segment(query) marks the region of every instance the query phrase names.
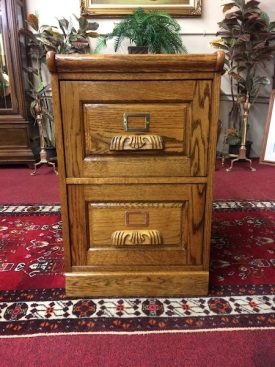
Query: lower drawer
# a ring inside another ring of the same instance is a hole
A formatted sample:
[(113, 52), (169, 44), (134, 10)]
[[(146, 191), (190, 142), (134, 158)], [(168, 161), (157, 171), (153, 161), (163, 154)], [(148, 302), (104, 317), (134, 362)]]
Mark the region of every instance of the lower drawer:
[(148, 265), (165, 264), (169, 265), (180, 264), (186, 264), (186, 248), (188, 237), (188, 206), (186, 201), (178, 202), (161, 202), (147, 202), (143, 203), (135, 202), (88, 203), (88, 224), (89, 232), (87, 262), (88, 265), (118, 265), (122, 264), (129, 265), (134, 265), (141, 264)]
[(70, 233), (70, 247), (72, 266), (78, 268), (95, 267), (100, 268), (109, 267), (113, 268), (126, 266), (145, 267), (152, 270), (158, 267), (202, 265), (204, 248), (207, 245), (204, 238), (205, 222), (205, 198), (206, 184), (175, 184), (167, 185), (153, 184), (117, 185), (68, 185)]

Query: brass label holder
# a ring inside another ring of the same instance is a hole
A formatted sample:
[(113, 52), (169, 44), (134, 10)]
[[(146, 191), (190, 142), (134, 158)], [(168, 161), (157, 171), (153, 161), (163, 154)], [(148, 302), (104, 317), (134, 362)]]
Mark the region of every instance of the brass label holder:
[[(141, 132), (145, 132), (149, 131), (150, 125), (150, 113), (124, 113), (123, 118), (124, 131)], [(134, 117), (139, 118), (144, 118), (144, 127), (130, 127), (129, 124), (129, 119)]]

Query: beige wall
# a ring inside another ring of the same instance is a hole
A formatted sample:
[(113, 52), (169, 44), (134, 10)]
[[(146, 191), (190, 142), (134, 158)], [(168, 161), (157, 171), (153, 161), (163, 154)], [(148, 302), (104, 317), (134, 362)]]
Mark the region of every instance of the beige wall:
[[(221, 3), (224, 3), (220, 0), (203, 0), (203, 15), (198, 18), (186, 18), (178, 19), (182, 29), (183, 36), (183, 41), (187, 48), (189, 53), (211, 53), (215, 51), (209, 47), (209, 42), (213, 40), (218, 29), (217, 23), (223, 18)], [(63, 17), (69, 18), (73, 14), (79, 16), (80, 9), (79, 0), (26, 0), (27, 8), (28, 13), (38, 12), (40, 18), (41, 24), (46, 24), (57, 25), (56, 18)], [(262, 97), (254, 107), (250, 117), (250, 121), (249, 135), (253, 142), (253, 147), (252, 151), (254, 156), (259, 156), (262, 143), (262, 139), (268, 107), (268, 101), (271, 89), (271, 86), (262, 91)], [(227, 125), (227, 117), (230, 106), (228, 94), (229, 94), (228, 81), (226, 77), (223, 77), (222, 84), (222, 90), (223, 94), (221, 105), (221, 119), (223, 122), (223, 130)], [(271, 19), (275, 21), (275, 13), (274, 0), (261, 0), (261, 8), (268, 13)], [(109, 19), (95, 19), (99, 24), (99, 32), (103, 33), (111, 31), (115, 20)], [(265, 66), (270, 77), (272, 77), (274, 68), (274, 61)], [(107, 48), (101, 52), (108, 53), (113, 53), (113, 45), (110, 41)], [(223, 133), (221, 135), (219, 147), (220, 151), (222, 146), (221, 142)], [(124, 48), (119, 52), (126, 53), (126, 43)]]

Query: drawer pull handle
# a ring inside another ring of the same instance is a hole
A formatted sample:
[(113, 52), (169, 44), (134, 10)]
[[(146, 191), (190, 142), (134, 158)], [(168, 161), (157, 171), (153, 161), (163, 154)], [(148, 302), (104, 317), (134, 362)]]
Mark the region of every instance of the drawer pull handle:
[(120, 247), (125, 246), (148, 245), (161, 245), (162, 243), (162, 238), (160, 232), (157, 230), (123, 230), (121, 231), (115, 231), (112, 235), (112, 245), (115, 246)]
[(115, 136), (111, 139), (110, 148), (111, 151), (118, 151), (139, 150), (163, 150), (164, 146), (162, 137), (157, 135), (121, 135), (119, 136)]

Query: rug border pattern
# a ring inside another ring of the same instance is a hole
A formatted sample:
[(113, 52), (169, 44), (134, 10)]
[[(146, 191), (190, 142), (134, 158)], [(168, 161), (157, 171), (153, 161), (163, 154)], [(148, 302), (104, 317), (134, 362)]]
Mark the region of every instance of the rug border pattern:
[[(0, 204), (0, 215), (25, 215), (45, 215), (57, 213), (60, 213), (60, 203), (51, 203), (47, 204), (22, 204), (21, 205), (15, 204)], [(275, 201), (263, 200), (214, 200), (213, 203), (213, 209), (219, 211), (229, 211), (252, 210), (262, 210), (275, 211)]]

